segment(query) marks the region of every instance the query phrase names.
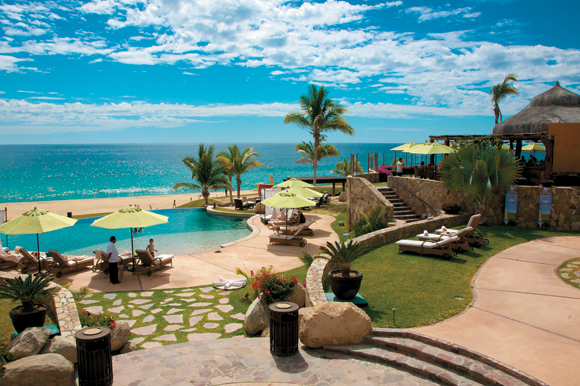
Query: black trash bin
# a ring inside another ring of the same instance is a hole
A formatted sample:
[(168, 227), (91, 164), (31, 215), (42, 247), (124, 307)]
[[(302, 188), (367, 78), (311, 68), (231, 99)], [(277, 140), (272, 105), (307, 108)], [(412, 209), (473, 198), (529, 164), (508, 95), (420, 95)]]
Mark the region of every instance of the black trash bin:
[(280, 356), (291, 356), (298, 353), (299, 327), (299, 306), (291, 302), (279, 302), (269, 305), (270, 317), (270, 350), (273, 355)]
[(85, 328), (75, 334), (77, 349), (77, 361), (79, 380), (79, 386), (109, 386), (113, 384), (113, 372), (111, 346), (111, 331), (105, 327), (92, 327)]

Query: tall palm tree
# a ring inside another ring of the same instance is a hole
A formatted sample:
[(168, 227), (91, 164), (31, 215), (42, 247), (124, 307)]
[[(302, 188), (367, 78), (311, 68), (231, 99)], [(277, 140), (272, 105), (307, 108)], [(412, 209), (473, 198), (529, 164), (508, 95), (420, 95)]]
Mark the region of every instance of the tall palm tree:
[(206, 148), (202, 142), (198, 149), (198, 157), (185, 157), (182, 161), (191, 171), (193, 180), (197, 181), (198, 184), (181, 182), (174, 185), (172, 189), (187, 188), (200, 189), (206, 205), (209, 204), (208, 199), (210, 195), (209, 190), (226, 189), (232, 188), (229, 182), (222, 166), (213, 158), (214, 148), (213, 144)]
[(263, 165), (259, 161), (251, 159), (259, 156), (259, 153), (253, 151), (253, 147), (250, 147), (240, 152), (240, 150), (237, 145), (228, 146), (228, 152), (222, 151), (218, 154), (217, 158), (224, 169), (228, 170), (229, 173), (236, 176), (237, 190), (237, 197), (240, 198), (240, 192), (242, 180), (240, 176), (255, 167), (262, 167)]
[[(351, 171), (351, 163), (345, 158), (344, 157), (343, 161), (336, 164), (336, 169), (332, 169), (330, 172), (341, 176), (346, 177), (350, 175)], [(364, 173), (364, 169), (362, 167), (360, 162), (359, 161), (355, 161), (356, 165), (356, 173)]]
[[(295, 162), (304, 164), (308, 163), (313, 164), (315, 157), (314, 147), (312, 142), (305, 143), (307, 142), (302, 141), (302, 142), (296, 145), (295, 152), (299, 153), (304, 156)], [(339, 156), (338, 150), (331, 144), (322, 144), (322, 140), (316, 153), (316, 161), (318, 162), (324, 158), (330, 157), (334, 157)]]
[(499, 103), (503, 100), (509, 95), (519, 95), (519, 93), (514, 85), (509, 83), (510, 81), (517, 82), (517, 74), (511, 73), (505, 77), (503, 82), (492, 87), (490, 94), (492, 96), (491, 100), (493, 104), (493, 109), (495, 117), (495, 124), (498, 124), (498, 119), (500, 122), (503, 118), (499, 107)]
[(310, 85), (308, 95), (300, 97), (300, 111), (288, 113), (284, 120), (284, 124), (293, 123), (308, 130), (313, 137), (314, 141), (313, 174), (313, 185), (316, 185), (316, 180), (318, 160), (318, 151), (322, 136), (326, 133), (333, 131), (339, 131), (346, 134), (353, 135), (354, 130), (343, 116), (347, 111), (344, 107), (328, 98), (328, 92), (321, 86), (319, 90), (315, 85)]
[(513, 152), (485, 145), (470, 143), (460, 148), (454, 153), (442, 158), (440, 165), (440, 174), (445, 188), (451, 191), (464, 194), (468, 198), (477, 204), (477, 211), (485, 218), (489, 210), (491, 199), (499, 192), (505, 191), (508, 187), (514, 184), (516, 179), (521, 175), (522, 165), (516, 160)]

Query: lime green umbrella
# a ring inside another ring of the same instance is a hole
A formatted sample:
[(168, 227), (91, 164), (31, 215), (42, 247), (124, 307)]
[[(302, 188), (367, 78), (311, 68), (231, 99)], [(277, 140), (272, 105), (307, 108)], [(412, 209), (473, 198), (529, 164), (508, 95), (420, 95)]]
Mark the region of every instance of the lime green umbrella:
[[(417, 143), (413, 141), (412, 141), (410, 142), (409, 142), (391, 149), (389, 150), (394, 151), (395, 151), (395, 160), (397, 157), (396, 158), (396, 153), (397, 151), (401, 151), (405, 152), (410, 148), (417, 145)], [(407, 162), (407, 154), (405, 158), (405, 165)]]
[(32, 234), (36, 233), (37, 237), (37, 248), (39, 268), (39, 274), (41, 273), (39, 239), (39, 234), (48, 232), (68, 227), (74, 226), (77, 220), (53, 213), (41, 209), (33, 208), (35, 209), (25, 212), (20, 216), (0, 226), (0, 232), (7, 235), (14, 234)]
[(510, 150), (510, 146), (507, 144), (503, 144), (501, 148), (503, 150)]
[(168, 217), (144, 210), (138, 207), (129, 206), (96, 220), (90, 225), (93, 226), (108, 229), (112, 229), (131, 228), (131, 240), (133, 260), (133, 272), (135, 272), (135, 265), (133, 239), (133, 233), (132, 228), (142, 228), (169, 222), (168, 221)]
[(308, 188), (302, 187), (293, 187), (286, 190), (287, 191), (293, 193), (303, 198), (314, 197), (321, 198), (324, 194)]
[(310, 188), (314, 187), (314, 186), (303, 181), (293, 178), (290, 179), (274, 186), (279, 187), (303, 187)]
[(452, 148), (443, 144), (436, 142), (431, 143), (427, 142), (426, 143), (420, 144), (411, 148), (409, 148), (408, 152), (414, 154), (430, 155), (437, 154), (449, 154), (455, 152)]
[[(313, 202), (294, 193), (289, 189), (278, 193), (271, 197), (260, 202), (266, 205), (275, 208), (296, 208), (309, 207), (314, 205)], [(287, 221), (288, 219), (286, 215), (286, 230), (287, 228)]]
[(539, 152), (545, 152), (546, 150), (545, 146), (542, 144), (537, 143), (533, 143), (522, 147), (522, 151)]

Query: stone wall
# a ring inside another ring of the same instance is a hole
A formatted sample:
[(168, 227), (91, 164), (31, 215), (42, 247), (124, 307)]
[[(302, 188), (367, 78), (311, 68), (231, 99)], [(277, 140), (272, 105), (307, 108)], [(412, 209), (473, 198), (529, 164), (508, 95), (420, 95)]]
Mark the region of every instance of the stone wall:
[(306, 300), (306, 307), (312, 307), (322, 302), (327, 302), (327, 300), (323, 288), (322, 282), (324, 270), (326, 265), (329, 260), (325, 258), (320, 257), (315, 259), (308, 269), (306, 280), (306, 287), (307, 291)]
[(353, 224), (360, 220), (360, 212), (367, 213), (373, 208), (378, 205), (382, 205), (385, 209), (382, 216), (384, 221), (387, 222), (393, 218), (394, 211), (393, 206), (366, 178), (354, 177), (349, 176), (347, 179), (347, 200), (348, 204), (347, 217), (347, 226), (349, 230), (352, 229), (352, 224)]
[(369, 172), (371, 173), (356, 174), (355, 177), (362, 178), (363, 178), (370, 182), (371, 183), (376, 183), (380, 182), (380, 174), (376, 172)]
[[(439, 212), (444, 203), (457, 203), (463, 206), (465, 213), (476, 213), (476, 204), (468, 202), (463, 196), (449, 192), (444, 187), (442, 181), (389, 176), (388, 184), (417, 214), (426, 214), (434, 212), (416, 197), (419, 197)], [(553, 230), (580, 230), (580, 212), (577, 208), (580, 201), (580, 190), (569, 187), (550, 187), (547, 193), (552, 195), (552, 209), (549, 228)], [(517, 217), (516, 225), (533, 228), (537, 227), (539, 208), (539, 197), (543, 192), (543, 187), (521, 186), (515, 186), (515, 192), (518, 196)], [(493, 224), (502, 224), (504, 219), (505, 199), (505, 193), (499, 193), (492, 198), (491, 208), (487, 221)]]
[[(57, 320), (58, 326), (62, 337), (75, 341), (74, 335), (82, 329), (80, 320), (75, 302), (71, 292), (67, 289), (53, 282), (51, 282), (49, 286), (59, 288), (55, 293), (53, 293), (49, 301), (43, 302), (46, 306), (50, 308)], [(15, 272), (0, 272), (0, 280), (3, 284), (4, 279), (20, 276), (25, 279), (27, 275), (20, 275)]]

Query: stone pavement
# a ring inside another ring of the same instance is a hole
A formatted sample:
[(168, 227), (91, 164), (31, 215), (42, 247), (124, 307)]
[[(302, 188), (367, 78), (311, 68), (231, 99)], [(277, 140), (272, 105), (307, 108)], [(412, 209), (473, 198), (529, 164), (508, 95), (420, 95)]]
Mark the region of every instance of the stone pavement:
[(480, 271), (474, 281), (475, 300), (467, 312), (436, 325), (412, 329), (417, 332), (460, 345), (484, 354), (525, 372), (551, 385), (580, 385), (580, 366), (576, 365), (580, 352), (580, 290), (566, 283), (557, 275), (556, 270), (563, 262), (580, 257), (580, 237), (555, 237), (536, 240), (509, 248), (490, 258)]
[(305, 250), (314, 255), (319, 252), (318, 247), (328, 242), (338, 241), (338, 237), (329, 225), (336, 219), (331, 216), (319, 214), (305, 214), (307, 220), (317, 220), (311, 227), (315, 233), (313, 237), (305, 237), (308, 243), (304, 248), (293, 245), (285, 245), (269, 244), (268, 236), (273, 233), (256, 217), (249, 221), (260, 230), (257, 236), (223, 248), (215, 247), (222, 252), (217, 254), (214, 250), (183, 256), (175, 256), (173, 260), (173, 266), (167, 266), (160, 270), (154, 271), (151, 277), (144, 275), (133, 275), (129, 272), (124, 272), (120, 285), (112, 285), (109, 281), (109, 277), (101, 272), (94, 273), (88, 269), (63, 275), (61, 279), (55, 279), (56, 283), (72, 282), (70, 289), (77, 290), (81, 287), (86, 286), (92, 290), (101, 292), (118, 291), (137, 291), (142, 290), (184, 288), (205, 285), (210, 285), (220, 277), (230, 279), (241, 278), (235, 274), (237, 266), (246, 271), (252, 270), (256, 273), (261, 267), (273, 265), (275, 270), (279, 272), (286, 271), (304, 265), (298, 258), (301, 251)]
[(435, 383), (383, 365), (353, 359), (338, 353), (329, 353), (322, 350), (300, 349), (299, 354), (291, 357), (275, 357), (269, 353), (269, 338), (232, 338), (215, 340), (201, 340), (139, 351), (113, 357), (114, 379), (114, 386), (163, 386), (167, 385), (188, 386), (220, 385), (225, 384), (261, 385), (273, 383), (277, 385), (283, 384), (302, 385), (331, 385), (335, 386), (354, 385), (360, 386), (375, 385), (398, 385), (402, 386), (425, 385), (435, 385)]

